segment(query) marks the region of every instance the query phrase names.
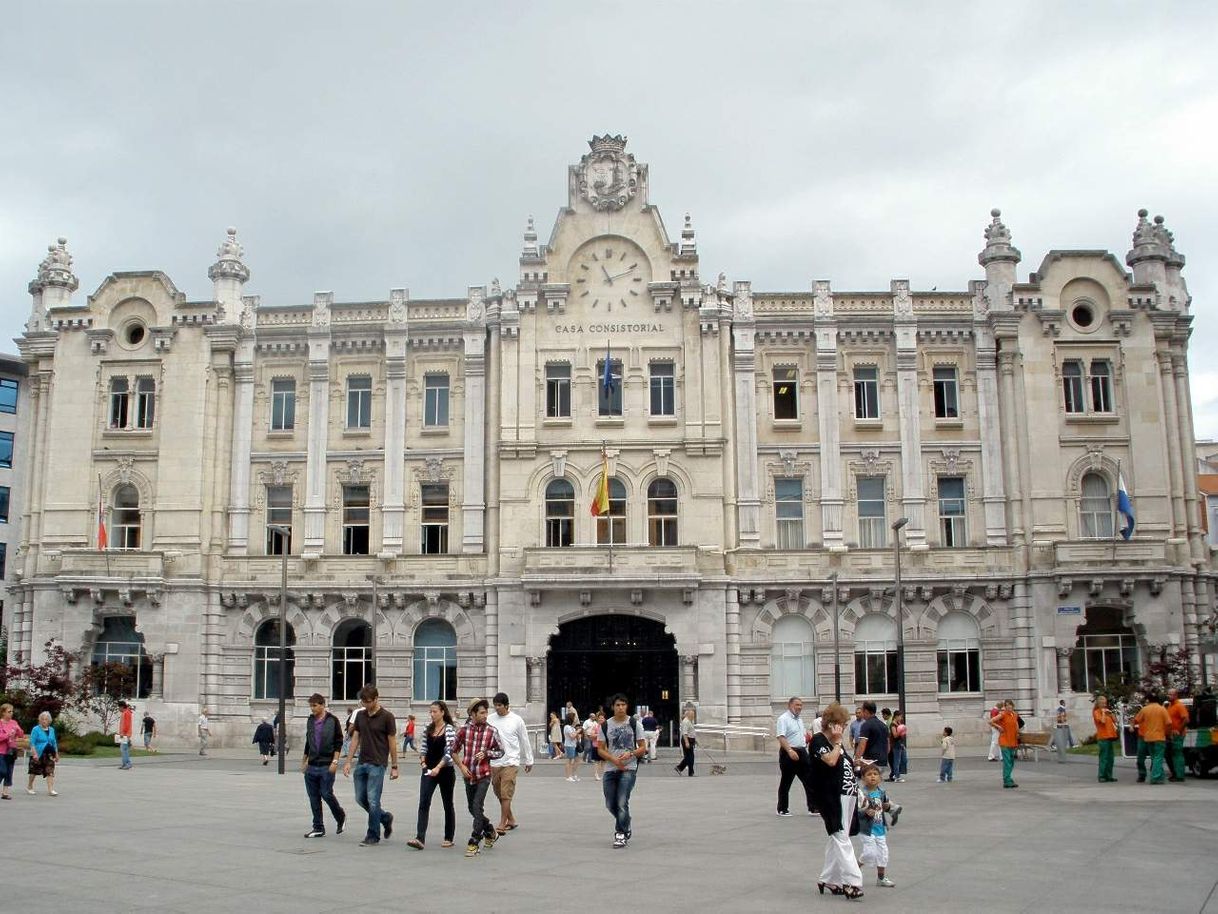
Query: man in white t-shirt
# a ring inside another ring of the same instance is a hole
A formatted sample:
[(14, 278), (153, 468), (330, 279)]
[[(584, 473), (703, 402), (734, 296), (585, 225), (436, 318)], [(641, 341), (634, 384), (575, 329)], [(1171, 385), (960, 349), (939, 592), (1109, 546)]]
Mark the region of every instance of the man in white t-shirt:
[(207, 708), (203, 707), (197, 721), (197, 729), (199, 741), (199, 756), (207, 757), (208, 740), (210, 735), (208, 713)]
[(500, 757), (491, 759), (491, 786), (500, 804), (501, 814), (496, 830), (500, 836), (518, 827), (512, 808), (519, 768), (523, 762), (525, 773), (530, 772), (534, 762), (533, 752), (525, 722), (519, 715), (511, 711), (507, 694), (499, 691), (491, 700), (495, 711), (488, 715), (487, 723), (496, 731), (503, 753)]
[[(802, 698), (790, 697), (787, 709), (776, 721), (776, 734), (780, 748), (778, 758), (780, 773), (777, 801), (777, 816), (789, 817), (789, 791), (792, 783), (797, 777), (803, 786), (809, 815), (816, 815), (816, 808), (811, 778), (812, 774), (807, 746), (807, 730), (800, 717), (803, 707)], [(813, 732), (819, 732), (819, 718)]]

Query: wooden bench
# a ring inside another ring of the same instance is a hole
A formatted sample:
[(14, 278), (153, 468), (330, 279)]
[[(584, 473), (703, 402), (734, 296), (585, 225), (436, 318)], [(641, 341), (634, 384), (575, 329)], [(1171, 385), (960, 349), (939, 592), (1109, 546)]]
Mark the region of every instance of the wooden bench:
[(1034, 753), (1035, 761), (1039, 762), (1039, 752), (1050, 751), (1053, 733), (1046, 731), (1034, 731), (1024, 730), (1019, 732), (1019, 739), (1017, 754), (1025, 761)]

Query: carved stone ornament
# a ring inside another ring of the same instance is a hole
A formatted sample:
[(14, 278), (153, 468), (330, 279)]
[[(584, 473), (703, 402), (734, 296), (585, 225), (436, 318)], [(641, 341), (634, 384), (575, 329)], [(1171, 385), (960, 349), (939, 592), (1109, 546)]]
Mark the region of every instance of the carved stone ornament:
[(823, 280), (816, 280), (813, 287), (813, 303), (815, 316), (824, 318), (833, 316), (833, 299), (829, 281)]
[(332, 293), (315, 293), (312, 320), (312, 326), (316, 329), (324, 330), (329, 329), (331, 319), (330, 308), (332, 301)]
[(796, 471), (796, 466), (797, 452), (792, 449), (784, 449), (778, 452), (783, 465), (783, 470), (787, 476), (794, 476)]
[(750, 283), (735, 283), (734, 301), (733, 301), (735, 316), (740, 319), (752, 319), (754, 315), (754, 307)]
[(408, 291), (403, 288), (390, 290), (390, 296), (388, 316), (390, 324), (404, 324), (407, 320), (407, 305)]
[(424, 464), (424, 475), (427, 480), (433, 482), (439, 482), (444, 478), (443, 469), (443, 459), (438, 457), (430, 457), (425, 459)]
[(468, 291), (467, 310), (466, 316), (467, 322), (471, 324), (482, 325), (485, 321), (484, 290), (480, 287), (470, 287)]
[(120, 483), (125, 485), (131, 483), (132, 472), (134, 465), (134, 458), (129, 456), (124, 456), (117, 459), (117, 473)]
[(578, 189), (580, 194), (594, 209), (604, 211), (620, 210), (636, 194), (638, 182), (638, 168), (633, 156), (625, 152), (627, 137), (606, 135), (593, 137), (589, 142), (591, 152), (581, 158), (578, 168)]
[(911, 317), (913, 313), (913, 302), (910, 292), (909, 282), (905, 280), (892, 280), (891, 289), (893, 297), (893, 306), (895, 315), (899, 317)]

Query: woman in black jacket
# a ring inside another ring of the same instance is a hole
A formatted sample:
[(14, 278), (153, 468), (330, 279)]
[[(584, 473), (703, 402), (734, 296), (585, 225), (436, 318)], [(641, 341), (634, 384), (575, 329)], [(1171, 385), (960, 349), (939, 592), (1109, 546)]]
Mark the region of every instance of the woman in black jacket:
[(452, 847), (455, 830), (455, 810), (454, 801), (455, 771), (451, 753), (456, 737), (456, 731), (451, 714), (445, 702), (438, 700), (431, 703), (429, 709), (430, 721), (425, 731), (420, 755), (421, 775), (416, 837), (407, 842), (408, 847), (418, 850), (424, 850), (432, 798), (437, 787), (440, 791), (444, 813), (444, 835), (441, 847)]
[(858, 832), (856, 813), (857, 784), (852, 761), (845, 751), (843, 736), (850, 714), (839, 704), (833, 703), (821, 715), (822, 732), (814, 736), (810, 749), (813, 783), (819, 809), (829, 838), (825, 853), (825, 862), (817, 885), (822, 895), (827, 887), (832, 894), (843, 895), (850, 899), (862, 898), (862, 874), (849, 836)]
[(253, 737), (252, 742), (258, 744), (263, 766), (267, 765), (270, 759), (275, 736), (275, 731), (271, 724), (264, 718), (255, 731)]

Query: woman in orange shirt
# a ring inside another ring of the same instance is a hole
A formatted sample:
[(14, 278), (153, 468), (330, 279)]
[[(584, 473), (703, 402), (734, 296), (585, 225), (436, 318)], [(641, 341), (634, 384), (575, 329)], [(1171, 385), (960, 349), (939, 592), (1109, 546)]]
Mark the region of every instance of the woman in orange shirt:
[(1018, 718), (1013, 701), (1008, 699), (1004, 702), (1003, 711), (998, 715), (991, 719), (990, 726), (999, 732), (999, 746), (1002, 757), (1003, 788), (1017, 788), (1018, 786), (1012, 779), (1018, 741)]
[(1118, 738), (1118, 732), (1115, 719), (1108, 707), (1107, 696), (1100, 695), (1096, 699), (1093, 715), (1095, 725), (1099, 759), (1098, 781), (1102, 783), (1116, 782), (1113, 772), (1115, 749)]

